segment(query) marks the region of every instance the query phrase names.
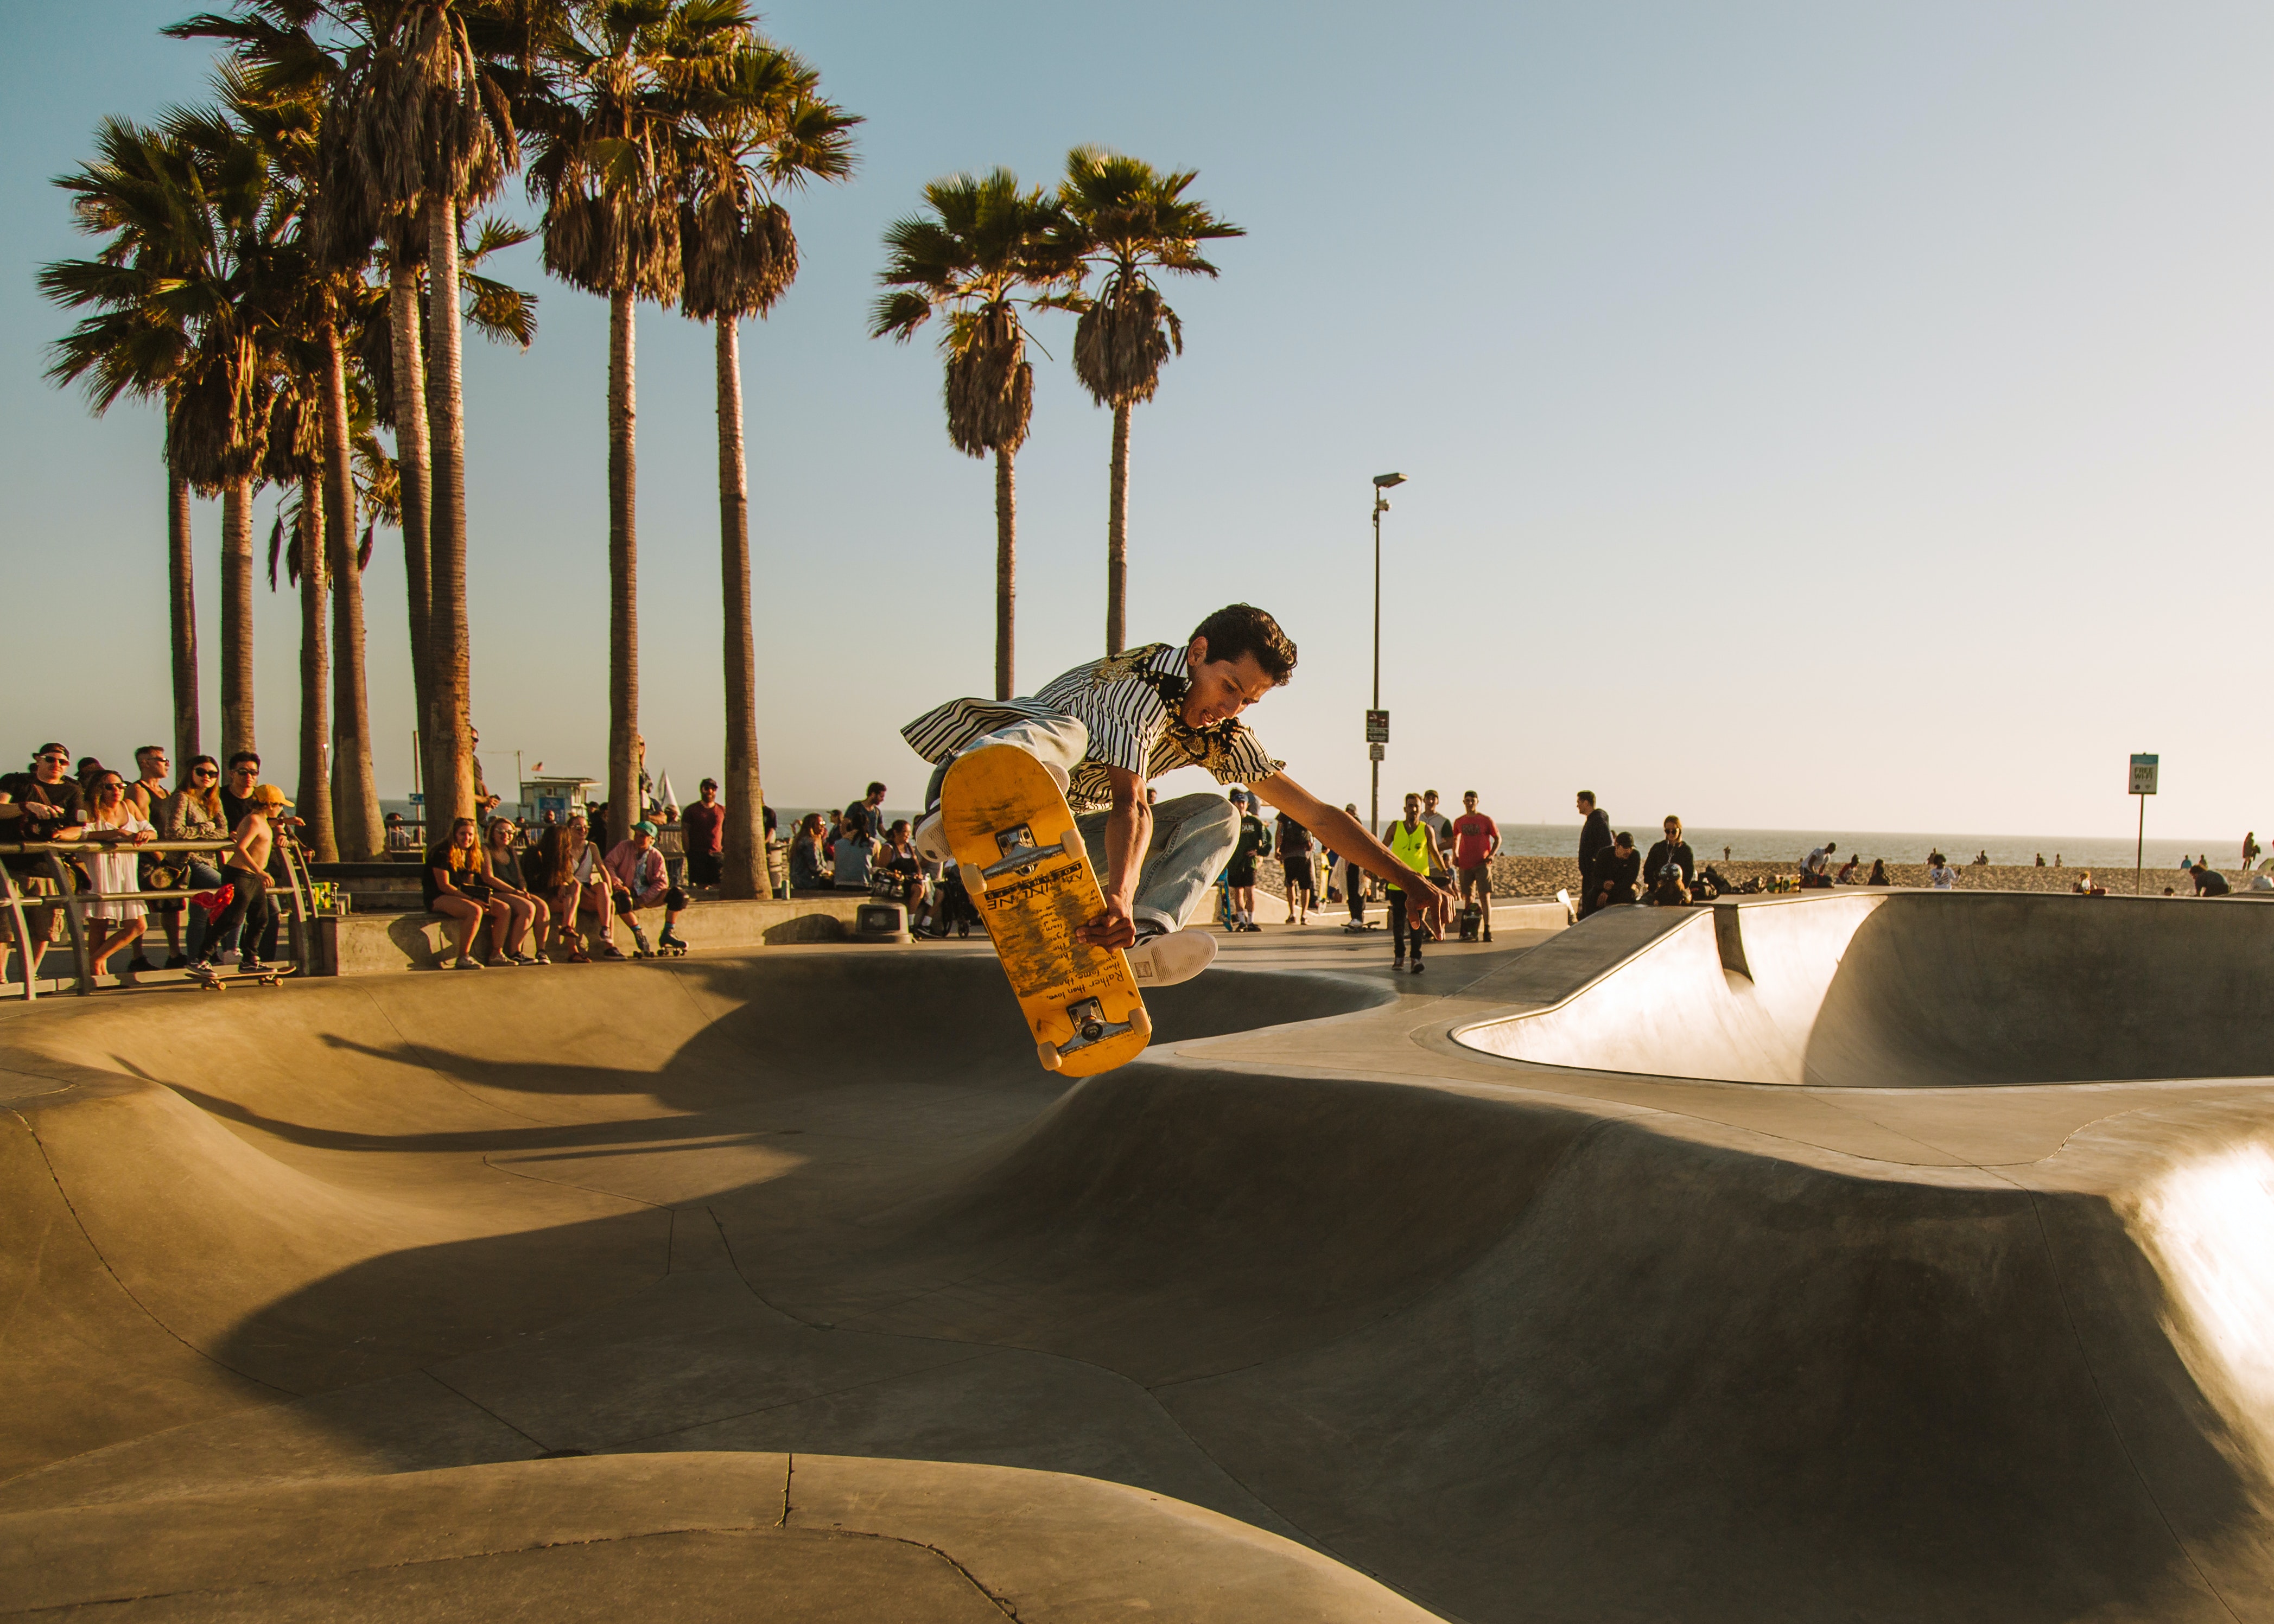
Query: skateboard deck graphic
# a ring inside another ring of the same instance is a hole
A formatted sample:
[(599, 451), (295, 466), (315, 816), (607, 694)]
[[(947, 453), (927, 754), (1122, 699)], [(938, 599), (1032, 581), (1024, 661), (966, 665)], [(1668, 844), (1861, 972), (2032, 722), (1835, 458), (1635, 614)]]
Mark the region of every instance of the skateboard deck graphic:
[(1075, 940), (1074, 930), (1103, 910), (1103, 894), (1063, 795), (1043, 765), (1028, 753), (1010, 746), (990, 746), (965, 754), (950, 766), (940, 793), (945, 831), (967, 893), (983, 921), (1037, 1045), (1037, 1056), (1045, 1069), (1083, 1077), (1112, 1069), (1141, 1055), (1149, 1041), (1150, 1021), (1124, 952), (1088, 946)]

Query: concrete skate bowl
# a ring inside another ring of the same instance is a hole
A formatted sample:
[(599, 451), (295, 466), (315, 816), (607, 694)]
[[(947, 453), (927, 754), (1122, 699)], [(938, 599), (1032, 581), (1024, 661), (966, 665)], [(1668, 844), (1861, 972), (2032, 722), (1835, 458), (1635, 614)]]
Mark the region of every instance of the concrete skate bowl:
[[(1039, 1072), (988, 959), (885, 951), (693, 959), (566, 975), (403, 976), (210, 996), (73, 1002), (0, 1024), (7, 1086), (0, 1338), (12, 1402), (0, 1425), (0, 1613), (104, 1603), (117, 1618), (582, 1617), (1395, 1619), (1537, 1620), (2184, 1620), (2265, 1616), (2274, 1285), (2263, 1280), (2274, 1116), (2243, 1091), (2097, 1119), (2027, 1169), (1879, 1163), (1668, 1110), (1557, 1094), (1498, 1059), (1437, 1055), (1441, 1003), (1355, 978), (1221, 971), (1161, 998), (1155, 1058), (1072, 1086)], [(1257, 1029), (1374, 1056), (1397, 1034), (1419, 1069), (1396, 1077), (1214, 1058), (1205, 1034)], [(1463, 974), (1451, 953), (1432, 959), (1449, 1005)]]
[[(1453, 1035), (1467, 1046), (1532, 1064), (1725, 1081), (1845, 1088), (1980, 1086), (2274, 1075), (2274, 910), (2244, 904), (2013, 893), (1874, 893), (1720, 905), (1680, 914), (1678, 924), (1605, 967), (1555, 1004), (1466, 1025)], [(1585, 927), (1541, 951), (1580, 961), (1591, 945)]]

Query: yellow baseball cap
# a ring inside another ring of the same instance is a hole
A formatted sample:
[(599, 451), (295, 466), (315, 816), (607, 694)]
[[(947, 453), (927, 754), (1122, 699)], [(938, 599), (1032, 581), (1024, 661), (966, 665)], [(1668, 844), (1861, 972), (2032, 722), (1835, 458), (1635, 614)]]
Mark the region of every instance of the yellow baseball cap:
[(294, 804), (279, 787), (269, 784), (262, 784), (256, 786), (247, 798), (249, 801), (255, 803), (289, 807)]

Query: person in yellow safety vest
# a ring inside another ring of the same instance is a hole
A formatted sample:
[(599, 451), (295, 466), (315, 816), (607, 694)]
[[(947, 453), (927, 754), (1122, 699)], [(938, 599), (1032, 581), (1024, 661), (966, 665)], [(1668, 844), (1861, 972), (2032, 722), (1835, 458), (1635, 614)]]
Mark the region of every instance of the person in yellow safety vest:
[[(1446, 860), (1439, 848), (1434, 830), (1422, 820), (1422, 802), (1419, 794), (1410, 793), (1404, 797), (1404, 816), (1386, 831), (1386, 843), (1401, 863), (1416, 873), (1425, 876), (1446, 868)], [(1406, 970), (1409, 929), (1406, 896), (1403, 891), (1394, 886), (1387, 890), (1386, 901), (1390, 919), (1394, 952), (1393, 972)], [(1410, 928), (1412, 973), (1422, 972), (1422, 948), (1427, 934), (1425, 927), (1417, 921)]]

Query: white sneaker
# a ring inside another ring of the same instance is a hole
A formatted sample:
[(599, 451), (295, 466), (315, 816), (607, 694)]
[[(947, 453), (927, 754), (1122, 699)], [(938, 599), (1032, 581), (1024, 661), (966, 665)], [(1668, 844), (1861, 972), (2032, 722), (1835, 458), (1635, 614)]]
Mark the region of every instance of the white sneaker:
[(1185, 929), (1152, 936), (1126, 950), (1127, 959), (1141, 990), (1177, 984), (1195, 978), (1211, 964), (1218, 951), (1214, 936), (1204, 930)]
[(945, 836), (943, 814), (936, 807), (923, 817), (912, 832), (912, 848), (920, 859), (951, 864), (953, 861), (953, 853)]

